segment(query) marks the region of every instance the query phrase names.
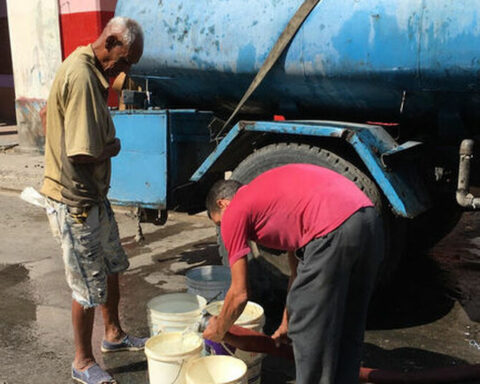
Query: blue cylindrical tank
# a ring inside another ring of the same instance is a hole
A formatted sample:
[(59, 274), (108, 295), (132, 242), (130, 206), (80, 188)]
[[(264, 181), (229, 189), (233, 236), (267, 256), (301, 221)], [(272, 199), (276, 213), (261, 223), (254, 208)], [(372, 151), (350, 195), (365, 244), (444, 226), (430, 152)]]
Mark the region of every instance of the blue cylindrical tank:
[[(326, 111), (371, 116), (397, 116), (400, 112), (403, 98), (404, 112), (413, 116), (434, 108), (452, 97), (465, 107), (477, 108), (477, 94), (480, 90), (480, 0), (460, 1), (444, 0), (322, 0), (312, 12), (272, 71), (251, 98), (250, 111), (303, 114), (320, 117)], [(133, 77), (149, 77), (149, 88), (169, 106), (208, 108), (232, 107), (238, 102), (279, 36), (303, 0), (118, 0), (116, 14), (132, 17), (141, 23), (145, 32), (145, 50), (141, 61), (132, 70)]]

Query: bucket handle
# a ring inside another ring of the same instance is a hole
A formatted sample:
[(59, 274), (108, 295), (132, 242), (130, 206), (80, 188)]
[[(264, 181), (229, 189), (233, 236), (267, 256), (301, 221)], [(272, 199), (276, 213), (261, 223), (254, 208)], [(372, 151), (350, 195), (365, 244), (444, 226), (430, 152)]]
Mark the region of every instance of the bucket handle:
[(180, 374), (185, 363), (185, 360), (182, 360), (182, 361), (179, 368), (176, 376), (171, 383), (171, 384), (175, 384), (180, 375)]
[(161, 324), (158, 324), (158, 329), (156, 333), (155, 332), (155, 336), (160, 334), (161, 333), (165, 332), (165, 331)]
[(230, 355), (233, 357), (235, 357), (234, 351), (233, 353), (228, 346), (223, 342), (220, 343), (221, 345), (228, 353)]
[(208, 300), (206, 304), (207, 305), (214, 301), (215, 300), (223, 293), (225, 292), (222, 290), (220, 290), (217, 294)]

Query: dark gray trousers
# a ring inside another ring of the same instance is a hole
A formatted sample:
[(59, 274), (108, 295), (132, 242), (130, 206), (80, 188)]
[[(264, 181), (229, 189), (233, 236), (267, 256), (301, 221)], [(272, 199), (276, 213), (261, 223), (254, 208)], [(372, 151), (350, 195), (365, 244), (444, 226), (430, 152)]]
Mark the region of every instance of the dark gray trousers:
[(293, 343), (296, 367), (296, 384), (353, 384), (358, 382), (363, 341), (368, 305), (375, 282), (378, 268), (384, 254), (384, 239), (382, 222), (374, 208), (368, 207), (358, 211), (338, 228), (325, 236), (311, 241), (305, 247), (297, 269), (297, 276), (287, 297), (287, 307), (289, 315), (289, 335)]

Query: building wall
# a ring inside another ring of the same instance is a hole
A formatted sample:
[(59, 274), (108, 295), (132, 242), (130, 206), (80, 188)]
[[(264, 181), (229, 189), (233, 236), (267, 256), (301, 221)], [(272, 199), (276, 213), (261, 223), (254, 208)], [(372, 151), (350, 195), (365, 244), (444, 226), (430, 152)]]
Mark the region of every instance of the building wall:
[(60, 23), (62, 42), (62, 50), (64, 58), (68, 56), (76, 47), (88, 44), (92, 42), (99, 36), (107, 22), (113, 17), (117, 0), (59, 0), (60, 16)]
[(25, 1), (7, 0), (7, 11), (8, 17), (15, 90), (15, 106), (20, 149), (27, 151), (42, 151), (44, 146), (44, 139), (41, 127), (39, 112), (48, 97), (49, 89), (62, 59), (59, 26), (59, 10), (57, 0), (31, 0)]
[[(114, 15), (117, 0), (59, 0), (60, 16), (60, 24), (63, 58), (65, 58), (79, 46), (86, 45), (94, 41), (101, 33), (108, 22)], [(109, 106), (118, 106), (118, 98), (115, 92), (111, 90), (109, 94)]]
[(0, 45), (2, 52), (0, 55), (0, 123), (4, 123), (13, 124), (15, 121), (15, 98), (11, 55), (7, 13), (6, 0), (0, 0)]
[[(12, 97), (12, 90), (8, 87), (14, 84), (15, 96), (15, 110), (20, 148), (25, 151), (42, 151), (44, 146), (44, 138), (42, 132), (39, 114), (40, 109), (45, 105), (49, 90), (61, 61), (79, 46), (91, 43), (99, 36), (107, 22), (113, 17), (117, 0), (0, 0), (0, 17), (2, 8), (1, 4), (6, 2), (6, 13), (9, 21), (6, 31), (10, 34), (11, 57), (13, 68), (13, 77), (2, 77), (1, 66), (3, 61), (7, 61), (6, 57), (0, 54), (0, 101), (4, 92), (9, 92)], [(112, 93), (109, 100), (109, 105), (118, 105), (117, 96)], [(2, 80), (7, 87), (2, 91)], [(2, 35), (0, 23), (0, 40)]]

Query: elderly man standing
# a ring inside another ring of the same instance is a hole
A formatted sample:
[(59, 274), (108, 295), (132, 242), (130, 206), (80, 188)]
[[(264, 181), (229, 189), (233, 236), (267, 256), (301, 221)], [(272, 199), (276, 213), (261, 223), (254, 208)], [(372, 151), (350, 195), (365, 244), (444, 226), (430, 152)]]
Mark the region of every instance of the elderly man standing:
[(129, 262), (120, 243), (117, 225), (107, 197), (111, 171), (111, 159), (120, 152), (120, 141), (115, 136), (115, 129), (107, 106), (108, 78), (130, 70), (131, 65), (138, 62), (143, 52), (143, 31), (136, 21), (116, 16), (107, 25), (98, 39), (90, 45), (78, 48), (60, 66), (50, 92), (47, 104), (47, 113), (44, 184), (41, 191), (47, 198), (47, 212), (52, 230), (61, 242), (67, 281), (72, 291), (72, 317), (75, 346), (75, 356), (72, 366), (72, 379), (85, 384), (116, 383), (114, 379), (96, 364), (91, 344), (95, 306), (101, 306), (105, 329), (104, 339), (101, 348), (103, 352), (126, 350), (136, 351), (144, 349), (145, 339), (127, 335), (120, 325), (118, 307), (120, 296), (118, 274), (128, 268)]
[(343, 176), (328, 169), (308, 164), (290, 164), (267, 171), (244, 186), (234, 180), (220, 181), (213, 186), (207, 197), (206, 204), (209, 216), (221, 229), (232, 272), (232, 281), (220, 315), (211, 319), (203, 335), (210, 340), (219, 342), (242, 312), (247, 301), (247, 255), (250, 251), (248, 241), (254, 241), (267, 247), (288, 252), (291, 270), (290, 286), (283, 322), (273, 336), (277, 343), (287, 341), (287, 334), (292, 339), (296, 366), (296, 384), (350, 384), (358, 382), (361, 354), (368, 304), (379, 264), (383, 256), (383, 234), (381, 221), (371, 201), (354, 183)]

